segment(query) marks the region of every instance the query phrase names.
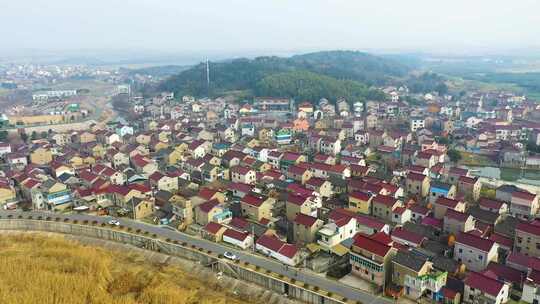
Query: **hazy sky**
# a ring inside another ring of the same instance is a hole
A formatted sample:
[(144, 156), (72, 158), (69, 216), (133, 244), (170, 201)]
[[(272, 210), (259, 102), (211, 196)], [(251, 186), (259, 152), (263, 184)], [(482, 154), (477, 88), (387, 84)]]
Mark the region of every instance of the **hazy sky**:
[(114, 49), (176, 51), (270, 52), (333, 49), (450, 51), (527, 49), (540, 46), (540, 0), (296, 0), (56, 0), (2, 0), (0, 7), (0, 50), (40, 49), (76, 50), (85, 49)]

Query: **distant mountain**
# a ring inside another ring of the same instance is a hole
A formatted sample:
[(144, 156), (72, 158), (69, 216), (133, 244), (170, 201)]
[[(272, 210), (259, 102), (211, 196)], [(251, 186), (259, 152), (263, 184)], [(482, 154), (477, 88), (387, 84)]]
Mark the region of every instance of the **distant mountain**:
[(131, 75), (138, 74), (143, 74), (150, 75), (158, 77), (166, 77), (178, 74), (190, 68), (188, 66), (172, 65), (166, 65), (162, 66), (154, 66), (142, 68), (134, 69), (126, 69)]
[[(236, 59), (224, 62), (210, 63), (210, 95), (217, 95), (227, 91), (246, 90), (254, 94), (260, 94), (305, 99), (310, 96), (314, 97), (323, 94), (331, 94), (322, 97), (333, 98), (362, 95), (367, 98), (369, 91), (368, 86), (384, 84), (396, 77), (404, 77), (411, 68), (391, 59), (380, 57), (365, 53), (352, 51), (326, 51), (293, 56), (288, 58), (278, 57), (258, 57), (254, 59)], [(208, 92), (206, 81), (206, 63), (201, 63), (167, 79), (160, 84), (159, 89), (173, 91), (179, 95), (185, 95), (206, 96)], [(294, 87), (283, 82), (297, 81)], [(323, 86), (328, 90), (319, 90), (317, 86)], [(355, 93), (347, 92), (353, 86)], [(359, 95), (360, 87), (364, 93)], [(316, 89), (320, 93), (313, 93)]]

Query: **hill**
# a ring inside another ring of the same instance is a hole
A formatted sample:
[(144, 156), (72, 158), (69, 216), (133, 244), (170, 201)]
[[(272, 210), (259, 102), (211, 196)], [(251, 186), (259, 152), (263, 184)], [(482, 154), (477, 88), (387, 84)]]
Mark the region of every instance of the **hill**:
[[(316, 81), (326, 87), (347, 86), (363, 87), (365, 92), (361, 95), (368, 96), (367, 86), (384, 84), (395, 77), (402, 77), (409, 71), (409, 67), (402, 65), (391, 59), (384, 58), (360, 52), (346, 51), (327, 51), (294, 56), (286, 58), (282, 57), (259, 57), (252, 59), (236, 59), (223, 62), (211, 63), (210, 70), (210, 95), (218, 95), (228, 91), (239, 90), (246, 90), (254, 94), (259, 94), (261, 90), (271, 96), (294, 97), (307, 95), (301, 92), (302, 87), (298, 87), (291, 91), (291, 86), (268, 85), (267, 82), (293, 78), (313, 79), (315, 75), (322, 76)], [(201, 63), (176, 75), (169, 78), (160, 84), (159, 89), (173, 91), (179, 95), (205, 96), (209, 93), (206, 83), (206, 63)], [(327, 98), (335, 99), (344, 95), (328, 95)], [(309, 95), (318, 95), (311, 92)], [(336, 94), (341, 91), (337, 89)]]
[(133, 304), (140, 303), (203, 304), (207, 303), (236, 304), (247, 303), (229, 295), (214, 283), (200, 280), (181, 270), (179, 266), (171, 265), (166, 266), (152, 263), (138, 255), (110, 251), (97, 247), (87, 246), (58, 237), (47, 237), (39, 235), (5, 235), (0, 238), (0, 287), (0, 304), (23, 303), (29, 304), (40, 303), (75, 304), (112, 303)]

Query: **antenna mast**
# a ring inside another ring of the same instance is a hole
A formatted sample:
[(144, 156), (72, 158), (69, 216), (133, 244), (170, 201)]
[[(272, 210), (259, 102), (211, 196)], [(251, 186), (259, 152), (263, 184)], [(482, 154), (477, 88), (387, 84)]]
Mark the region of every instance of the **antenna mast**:
[(210, 95), (210, 76), (209, 61), (207, 57), (206, 62), (206, 69), (207, 91), (209, 97)]

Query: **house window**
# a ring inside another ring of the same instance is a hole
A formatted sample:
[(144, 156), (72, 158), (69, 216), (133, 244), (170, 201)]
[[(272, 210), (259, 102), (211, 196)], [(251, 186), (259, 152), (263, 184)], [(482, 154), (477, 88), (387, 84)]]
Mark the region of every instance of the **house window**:
[(479, 260), (482, 260), (483, 258), (482, 254), (481, 256), (480, 254), (478, 257)]
[(461, 253), (463, 252), (462, 248), (459, 248), (458, 252)]

